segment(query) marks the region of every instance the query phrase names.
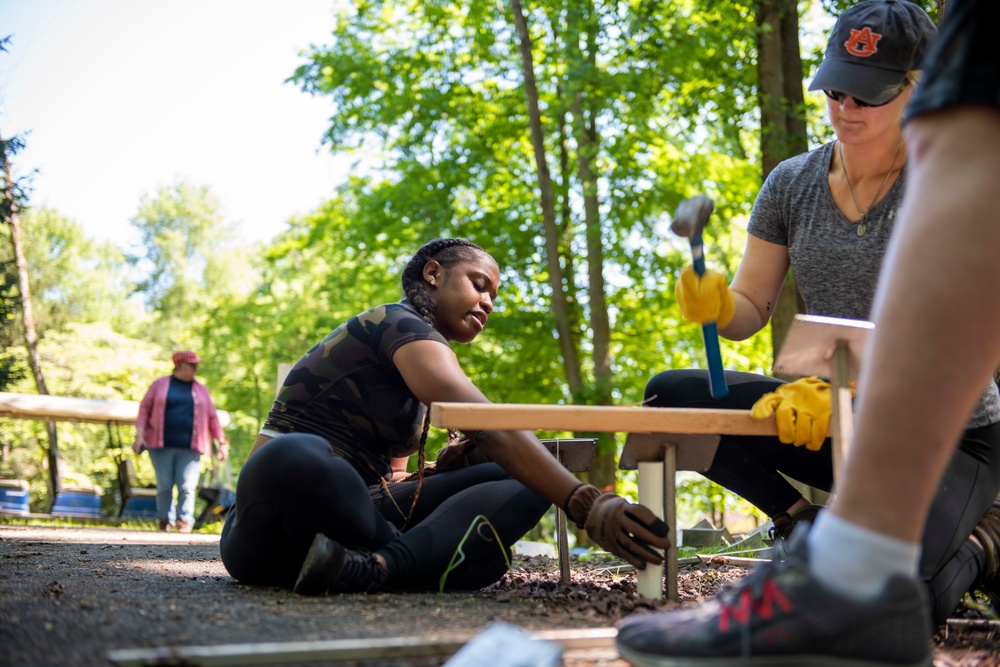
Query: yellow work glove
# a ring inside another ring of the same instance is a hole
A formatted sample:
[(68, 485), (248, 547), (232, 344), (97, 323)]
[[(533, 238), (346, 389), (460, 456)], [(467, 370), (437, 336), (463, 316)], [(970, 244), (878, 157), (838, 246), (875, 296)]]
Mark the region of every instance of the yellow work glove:
[(734, 293), (729, 289), (727, 281), (721, 273), (708, 269), (699, 277), (691, 264), (683, 269), (675, 286), (675, 295), (683, 316), (686, 320), (702, 325), (713, 322), (720, 328), (725, 328), (731, 321), (735, 312), (736, 301)]
[(778, 430), (778, 437), (781, 442), (798, 446), (805, 446), (812, 451), (819, 451), (826, 439), (831, 413), (831, 388), (829, 383), (815, 377), (807, 377), (780, 386), (773, 392), (764, 394), (751, 408), (751, 419), (764, 420), (774, 414)]

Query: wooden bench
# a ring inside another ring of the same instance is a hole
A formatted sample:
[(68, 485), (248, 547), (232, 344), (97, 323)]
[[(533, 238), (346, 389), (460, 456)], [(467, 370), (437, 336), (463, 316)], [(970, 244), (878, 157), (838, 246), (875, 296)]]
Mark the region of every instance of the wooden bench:
[[(122, 448), (121, 437), (115, 437), (119, 426), (128, 426), (136, 424), (140, 401), (90, 399), (47, 395), (0, 392), (0, 417), (51, 422), (91, 423), (107, 425), (111, 448)], [(49, 513), (55, 516), (64, 516), (88, 518), (99, 518), (102, 492), (89, 478), (76, 474), (66, 473), (60, 468), (60, 474), (67, 474), (52, 500)], [(123, 498), (119, 516), (123, 514), (125, 505), (129, 497), (140, 499), (149, 508), (150, 495), (134, 482), (129, 482), (127, 487), (121, 482), (129, 476), (119, 467), (119, 489)], [(226, 428), (231, 422), (229, 412), (218, 410), (219, 423)]]

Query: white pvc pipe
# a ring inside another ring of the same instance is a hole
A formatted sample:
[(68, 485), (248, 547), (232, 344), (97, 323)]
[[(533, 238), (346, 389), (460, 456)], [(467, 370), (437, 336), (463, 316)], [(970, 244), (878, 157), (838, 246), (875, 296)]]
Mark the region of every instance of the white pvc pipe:
[[(663, 487), (664, 471), (664, 465), (661, 461), (654, 462), (638, 462), (638, 497), (639, 503), (647, 507), (660, 518), (664, 519), (664, 491)], [(663, 598), (663, 571), (662, 567), (647, 566), (645, 570), (637, 571), (637, 593), (653, 599)]]

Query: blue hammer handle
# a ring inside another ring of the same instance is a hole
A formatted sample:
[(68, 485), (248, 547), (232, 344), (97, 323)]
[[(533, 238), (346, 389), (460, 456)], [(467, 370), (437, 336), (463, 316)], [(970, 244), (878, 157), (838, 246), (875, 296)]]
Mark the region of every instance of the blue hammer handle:
[[(710, 396), (717, 399), (724, 397), (729, 393), (723, 367), (717, 326), (715, 322), (702, 324), (703, 340), (708, 364)], [(700, 276), (705, 273), (705, 266), (703, 244), (701, 233), (697, 233), (689, 239), (692, 253), (694, 270)]]

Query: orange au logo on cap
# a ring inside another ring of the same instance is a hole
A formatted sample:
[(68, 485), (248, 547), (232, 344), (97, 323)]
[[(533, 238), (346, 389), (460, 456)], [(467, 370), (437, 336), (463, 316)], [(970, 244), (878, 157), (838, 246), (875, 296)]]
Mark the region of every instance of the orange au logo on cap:
[(854, 56), (863, 57), (868, 57), (877, 52), (877, 43), (882, 38), (881, 34), (873, 32), (868, 26), (860, 30), (851, 29), (850, 37), (844, 44), (847, 51)]

